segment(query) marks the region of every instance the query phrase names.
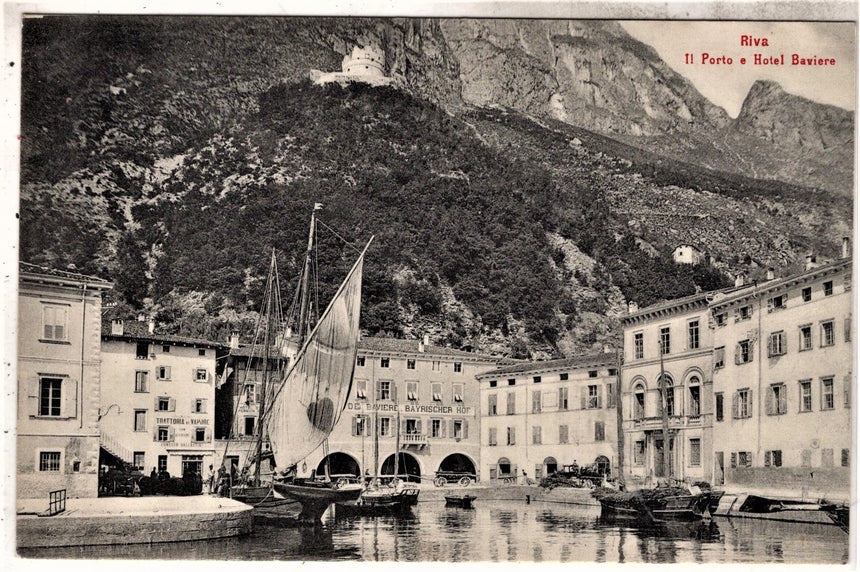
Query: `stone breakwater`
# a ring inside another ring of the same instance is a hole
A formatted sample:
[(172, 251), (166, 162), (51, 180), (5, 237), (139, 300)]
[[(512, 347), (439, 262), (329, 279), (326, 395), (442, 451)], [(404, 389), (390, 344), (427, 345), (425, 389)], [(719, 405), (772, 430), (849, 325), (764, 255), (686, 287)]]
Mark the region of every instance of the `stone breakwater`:
[(64, 513), (51, 517), (39, 517), (34, 514), (44, 509), (42, 500), (20, 501), (18, 506), (17, 527), (17, 548), (175, 542), (180, 541), (212, 539), (250, 534), (253, 530), (252, 507), (230, 499), (205, 496), (188, 497), (164, 497), (69, 499)]

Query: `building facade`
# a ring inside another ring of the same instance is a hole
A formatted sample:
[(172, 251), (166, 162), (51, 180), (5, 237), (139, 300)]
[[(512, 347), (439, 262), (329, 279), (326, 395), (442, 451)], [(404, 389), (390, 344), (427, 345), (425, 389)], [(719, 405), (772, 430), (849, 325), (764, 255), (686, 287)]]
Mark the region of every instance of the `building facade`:
[(209, 465), (214, 463), (215, 375), (216, 353), (224, 347), (217, 343), (180, 336), (157, 334), (152, 326), (140, 321), (126, 321), (114, 319), (102, 334), (101, 446), (105, 452), (148, 473), (154, 468), (178, 477), (191, 470), (205, 476)]
[(69, 497), (96, 497), (98, 488), (99, 446), (100, 343), (102, 294), (113, 285), (99, 278), (19, 263), (18, 329), (17, 454), (17, 498), (47, 498), (50, 491), (65, 489)]
[(487, 476), (479, 472), (480, 439), (479, 392), (475, 376), (495, 367), (498, 358), (431, 345), (426, 340), (408, 340), (384, 338), (365, 338), (359, 341), (352, 392), (345, 409), (328, 442), (328, 452), (323, 447), (314, 452), (299, 469), (299, 475), (314, 471), (321, 475), (328, 468), (330, 474), (375, 475), (391, 475), (395, 473), (395, 458), (399, 458), (396, 474), (408, 475), (410, 481), (432, 481), (438, 471), (475, 475), (478, 480)]
[(849, 498), (850, 488), (852, 342), (852, 262), (848, 257), (786, 278), (773, 280), (716, 296), (710, 306), (710, 319), (713, 326), (713, 387), (715, 399), (713, 482), (765, 487), (781, 487), (825, 493), (830, 497)]
[(695, 246), (687, 244), (683, 244), (676, 247), (673, 252), (673, 259), (675, 263), (682, 264), (688, 264), (695, 265), (701, 263), (704, 258), (703, 253)]
[(505, 366), (479, 375), (481, 412), (481, 473), (491, 480), (527, 476), (541, 478), (575, 462), (579, 465), (598, 464), (611, 474), (618, 466), (617, 445), (618, 426), (617, 407), (618, 360), (615, 353), (606, 353), (592, 356)]
[[(712, 347), (708, 305), (711, 294), (702, 293), (634, 311), (622, 318), (624, 350), (621, 390), (623, 421), (625, 479), (629, 484), (649, 486), (655, 478), (670, 477), (695, 481), (711, 474), (711, 446), (713, 418), (711, 359)], [(665, 424), (668, 428), (668, 447), (664, 447), (664, 400), (660, 382), (662, 369), (665, 388)]]

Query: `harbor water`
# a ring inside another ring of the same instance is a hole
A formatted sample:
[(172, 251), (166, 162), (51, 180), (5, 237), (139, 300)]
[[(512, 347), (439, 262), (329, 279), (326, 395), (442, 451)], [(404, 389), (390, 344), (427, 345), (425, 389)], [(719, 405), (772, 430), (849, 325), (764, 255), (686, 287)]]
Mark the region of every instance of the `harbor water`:
[(21, 557), (30, 558), (141, 559), (280, 560), (304, 561), (483, 562), (708, 563), (847, 563), (849, 556), (849, 536), (836, 526), (720, 517), (693, 523), (673, 523), (648, 527), (602, 519), (598, 507), (522, 501), (478, 501), (473, 509), (446, 507), (443, 502), (421, 502), (406, 516), (360, 517), (340, 518), (328, 511), (319, 527), (284, 526), (271, 522), (259, 522), (250, 536), (215, 540), (145, 545), (51, 548), (18, 551)]

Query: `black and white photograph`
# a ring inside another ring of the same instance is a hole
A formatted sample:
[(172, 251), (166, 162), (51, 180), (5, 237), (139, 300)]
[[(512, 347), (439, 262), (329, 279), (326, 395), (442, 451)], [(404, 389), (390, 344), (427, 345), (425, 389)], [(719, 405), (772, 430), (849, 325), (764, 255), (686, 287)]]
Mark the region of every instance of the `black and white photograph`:
[(324, 563), (856, 564), (856, 443), (853, 312), (858, 8), (853, 2), (583, 3), (342, 4), (273, 4), (4, 4), (3, 236), (4, 560), (14, 569), (53, 566), (199, 566), (210, 561)]

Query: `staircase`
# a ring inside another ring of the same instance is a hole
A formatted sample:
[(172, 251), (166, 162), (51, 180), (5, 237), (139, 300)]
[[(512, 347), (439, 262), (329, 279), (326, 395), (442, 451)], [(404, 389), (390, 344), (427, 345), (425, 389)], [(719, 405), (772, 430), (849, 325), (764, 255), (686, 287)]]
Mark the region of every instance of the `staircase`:
[(100, 435), (100, 447), (108, 452), (115, 457), (127, 463), (132, 464), (134, 460), (133, 456), (133, 452), (121, 444), (118, 439), (102, 432)]

